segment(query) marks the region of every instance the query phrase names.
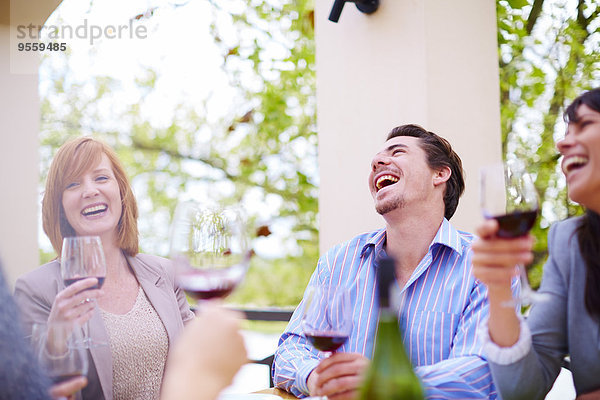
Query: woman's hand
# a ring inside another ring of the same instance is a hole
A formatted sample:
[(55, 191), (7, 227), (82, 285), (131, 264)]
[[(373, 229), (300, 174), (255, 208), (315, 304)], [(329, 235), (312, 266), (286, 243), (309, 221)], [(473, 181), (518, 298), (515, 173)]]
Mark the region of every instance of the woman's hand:
[(520, 323), (513, 305), (507, 307), (507, 304), (513, 304), (511, 286), (512, 277), (518, 274), (517, 265), (524, 265), (530, 263), (533, 259), (532, 247), (534, 239), (529, 235), (516, 238), (498, 238), (496, 234), (498, 230), (498, 224), (497, 220), (489, 219), (478, 226), (476, 233), (479, 237), (472, 245), (473, 255), (472, 262), (474, 276), (485, 284), (488, 288), (489, 310), (488, 330), (491, 340), (501, 347), (509, 347), (516, 343), (520, 334)]
[(477, 227), (476, 234), (480, 237), (472, 243), (473, 257), (472, 259), (474, 276), (485, 284), (490, 291), (499, 290), (510, 291), (512, 277), (518, 273), (515, 266), (529, 264), (533, 259), (532, 247), (534, 242), (531, 235), (515, 238), (498, 238), (496, 234), (498, 230), (498, 223), (493, 218), (485, 221)]
[(90, 277), (78, 281), (68, 286), (57, 294), (53, 303), (47, 323), (55, 322), (68, 321), (75, 322), (80, 325), (87, 321), (93, 316), (94, 304), (91, 300), (96, 299), (103, 295), (102, 289), (90, 289), (98, 284), (98, 279)]

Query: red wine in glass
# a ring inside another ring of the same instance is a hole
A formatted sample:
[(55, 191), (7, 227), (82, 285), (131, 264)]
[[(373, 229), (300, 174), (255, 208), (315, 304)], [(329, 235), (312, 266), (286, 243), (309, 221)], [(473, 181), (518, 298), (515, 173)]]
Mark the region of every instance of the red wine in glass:
[[(68, 286), (79, 280), (89, 277), (96, 277), (98, 281), (97, 285), (88, 289), (100, 288), (103, 285), (106, 274), (106, 262), (101, 240), (98, 236), (74, 236), (74, 237), (64, 237), (60, 261), (61, 274), (64, 284)], [(83, 342), (83, 346), (87, 348), (102, 346), (107, 346), (108, 344), (97, 339), (92, 339), (89, 335), (89, 320), (83, 324), (84, 335)]]
[[(243, 278), (243, 270), (246, 266), (240, 265), (238, 266), (232, 266), (230, 270), (218, 269), (196, 269), (190, 268), (184, 271), (179, 272), (177, 278), (182, 289), (191, 297), (195, 300), (208, 300), (216, 298), (225, 298), (232, 292)], [(238, 273), (233, 273), (236, 268)]]
[(177, 282), (188, 295), (195, 300), (207, 300), (215, 298), (224, 298), (230, 294), (243, 279), (246, 273), (252, 253), (248, 245), (248, 235), (243, 211), (238, 207), (214, 206), (207, 206), (191, 201), (178, 204), (171, 227), (170, 240), (170, 253), (175, 269)]
[[(65, 285), (65, 286), (69, 286), (73, 284), (78, 281), (89, 278), (92, 278), (92, 276), (87, 276), (89, 277), (81, 277), (64, 279), (63, 281)], [(105, 277), (94, 277), (96, 278), (98, 282), (97, 284), (86, 289), (84, 290), (100, 289), (104, 283)]]
[(348, 339), (348, 334), (346, 333), (327, 332), (311, 331), (303, 332), (307, 338), (315, 348), (321, 351), (325, 352), (329, 352), (333, 353), (345, 343)]
[(507, 238), (512, 238), (526, 235), (532, 228), (536, 220), (538, 211), (537, 210), (517, 211), (509, 214), (493, 217), (498, 222), (499, 228), (497, 234), (498, 237)]
[[(518, 160), (511, 160), (504, 163), (497, 163), (482, 168), (480, 176), (481, 202), (481, 208), (485, 218), (493, 218), (498, 222), (499, 228), (496, 235), (501, 238), (514, 238), (527, 235), (534, 225), (538, 214), (539, 202), (537, 192), (532, 178), (526, 171), (523, 163)], [(531, 287), (528, 280), (526, 270), (523, 265), (518, 265), (521, 287), (520, 300), (522, 304), (529, 304), (546, 299), (547, 295), (535, 292)], [(514, 306), (514, 302), (506, 304), (507, 306)]]
[(306, 293), (302, 302), (302, 320), (301, 324), (304, 335), (307, 339), (317, 350), (330, 354), (338, 350), (348, 340), (352, 324), (351, 313), (350, 295), (348, 289), (341, 287), (332, 287), (316, 285), (310, 285), (307, 289)]

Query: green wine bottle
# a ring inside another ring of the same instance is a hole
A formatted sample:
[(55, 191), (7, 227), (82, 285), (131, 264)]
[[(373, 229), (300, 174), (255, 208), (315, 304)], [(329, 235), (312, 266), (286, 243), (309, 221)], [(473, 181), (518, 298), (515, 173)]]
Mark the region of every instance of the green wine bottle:
[(395, 282), (395, 267), (393, 258), (386, 257), (381, 259), (377, 268), (378, 290), (380, 307), (377, 333), (373, 357), (359, 392), (359, 400), (404, 400), (425, 399), (424, 392), (420, 381), (414, 372), (410, 361), (405, 351), (399, 326), (397, 311), (390, 300), (390, 293)]

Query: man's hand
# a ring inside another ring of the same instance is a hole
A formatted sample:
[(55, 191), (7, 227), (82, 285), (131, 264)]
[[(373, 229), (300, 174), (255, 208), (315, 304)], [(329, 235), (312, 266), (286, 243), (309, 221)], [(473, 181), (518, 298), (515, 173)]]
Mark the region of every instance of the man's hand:
[(371, 361), (362, 355), (354, 353), (334, 353), (331, 357), (324, 359), (312, 372), (309, 376), (307, 383), (311, 395), (326, 396), (331, 400), (343, 400), (356, 398), (358, 388), (362, 382), (363, 374)]
[(50, 396), (54, 399), (74, 399), (77, 392), (86, 386), (88, 382), (86, 377), (81, 376), (56, 384), (52, 385), (50, 389)]

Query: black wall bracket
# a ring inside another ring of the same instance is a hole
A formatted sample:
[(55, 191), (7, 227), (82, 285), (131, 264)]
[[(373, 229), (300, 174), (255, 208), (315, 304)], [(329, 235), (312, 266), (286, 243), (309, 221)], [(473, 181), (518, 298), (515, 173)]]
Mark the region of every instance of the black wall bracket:
[(379, 5), (379, 0), (335, 0), (329, 16), (329, 20), (336, 23), (338, 22), (343, 8), (346, 2), (351, 2), (355, 3), (356, 7), (362, 12), (368, 14), (374, 13), (378, 9)]

